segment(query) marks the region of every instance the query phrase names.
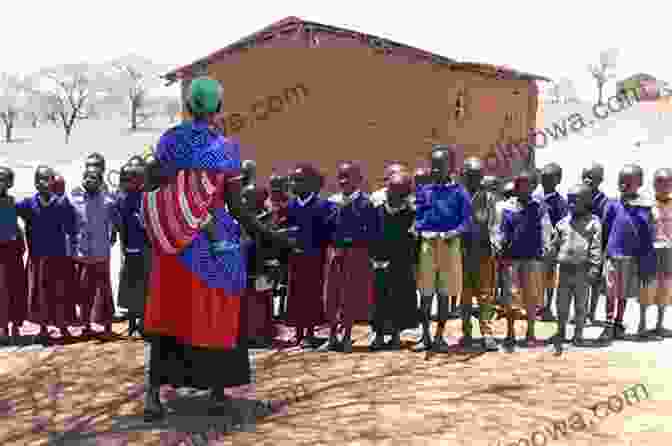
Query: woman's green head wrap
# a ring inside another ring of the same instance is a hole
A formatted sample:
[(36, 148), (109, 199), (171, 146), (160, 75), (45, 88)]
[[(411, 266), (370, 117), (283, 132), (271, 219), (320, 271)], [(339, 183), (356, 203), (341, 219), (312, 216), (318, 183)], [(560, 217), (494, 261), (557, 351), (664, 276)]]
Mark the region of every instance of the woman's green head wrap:
[(196, 114), (207, 114), (216, 113), (220, 107), (222, 92), (221, 84), (216, 79), (205, 77), (193, 79), (189, 87), (188, 96), (188, 101), (191, 111)]

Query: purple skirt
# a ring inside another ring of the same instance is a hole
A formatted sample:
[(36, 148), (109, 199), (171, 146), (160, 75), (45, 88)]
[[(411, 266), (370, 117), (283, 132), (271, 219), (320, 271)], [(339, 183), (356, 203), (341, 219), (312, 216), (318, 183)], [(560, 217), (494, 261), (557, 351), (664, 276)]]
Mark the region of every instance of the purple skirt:
[(324, 283), (326, 256), (326, 250), (323, 250), (320, 255), (309, 255), (303, 254), (290, 256), (288, 268), (288, 283), (287, 314), (286, 321), (288, 325), (301, 328), (312, 328), (326, 323), (324, 303)]
[(13, 322), (16, 325), (20, 325), (27, 319), (28, 300), (27, 277), (23, 261), (24, 246), (22, 240), (16, 240), (0, 243), (0, 328), (6, 328), (9, 322)]
[(73, 291), (74, 277), (73, 263), (71, 257), (61, 256), (45, 256), (41, 257), (31, 256), (28, 261), (28, 312), (27, 319), (34, 323), (42, 325), (50, 325), (61, 327), (72, 325), (76, 322), (75, 299)]

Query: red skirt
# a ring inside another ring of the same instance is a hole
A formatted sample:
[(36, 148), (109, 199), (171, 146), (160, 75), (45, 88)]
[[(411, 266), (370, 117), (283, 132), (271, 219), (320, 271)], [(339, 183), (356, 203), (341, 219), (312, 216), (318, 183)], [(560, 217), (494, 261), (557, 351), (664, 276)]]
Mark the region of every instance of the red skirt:
[(326, 294), (327, 312), (330, 321), (334, 321), (340, 308), (344, 320), (369, 321), (369, 310), (373, 292), (372, 281), (373, 277), (371, 271), (368, 246), (363, 246), (355, 246), (343, 249), (343, 256), (334, 257), (334, 248), (330, 249), (331, 253), (327, 278)]
[(9, 322), (13, 322), (16, 325), (21, 325), (27, 317), (28, 301), (27, 279), (26, 270), (23, 262), (24, 244), (22, 240), (16, 240), (0, 243), (0, 328), (6, 328)]
[(150, 291), (145, 308), (144, 330), (151, 336), (159, 335), (174, 338), (177, 343), (196, 347), (206, 347), (214, 349), (229, 350), (238, 346), (240, 339), (240, 296), (230, 296), (224, 289), (210, 288), (198, 277), (181, 264), (180, 259), (176, 256), (153, 250), (152, 267), (150, 275)]
[(75, 300), (73, 290), (74, 277), (73, 264), (71, 258), (63, 256), (49, 256), (41, 257), (31, 256), (28, 260), (28, 312), (27, 319), (34, 323), (42, 325), (53, 325), (59, 327), (71, 325), (76, 322)]
[(324, 282), (326, 258), (326, 249), (323, 249), (319, 255), (311, 255), (303, 254), (290, 256), (288, 264), (288, 288), (286, 321), (288, 325), (303, 328), (312, 328), (326, 323), (324, 303)]
[(275, 331), (275, 326), (272, 319), (273, 290), (262, 291), (258, 291), (253, 288), (246, 288), (241, 307), (243, 331), (248, 338), (274, 338), (276, 334)]
[(81, 307), (82, 312), (81, 317), (83, 323), (89, 323), (91, 322), (103, 325), (111, 323), (114, 315), (114, 303), (111, 284), (110, 269), (110, 258), (105, 261), (92, 264), (80, 262), (75, 260), (76, 268), (76, 277), (75, 286), (73, 290), (77, 302)]

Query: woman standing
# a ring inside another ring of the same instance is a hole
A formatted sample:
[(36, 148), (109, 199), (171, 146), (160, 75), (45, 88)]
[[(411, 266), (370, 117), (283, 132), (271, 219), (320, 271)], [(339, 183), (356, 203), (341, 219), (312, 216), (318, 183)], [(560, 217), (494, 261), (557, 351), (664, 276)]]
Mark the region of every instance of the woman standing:
[[(145, 335), (151, 346), (149, 357), (149, 387), (145, 404), (145, 418), (149, 420), (160, 418), (165, 414), (159, 399), (159, 386), (164, 384), (212, 390), (215, 401), (225, 399), (224, 388), (251, 384), (249, 356), (245, 337), (240, 329), (241, 295), (246, 285), (245, 263), (240, 244), (241, 226), (249, 233), (280, 240), (280, 236), (269, 231), (241, 206), (240, 180), (241, 170), (240, 150), (238, 144), (226, 138), (209, 125), (212, 118), (222, 107), (222, 87), (216, 80), (198, 77), (191, 82), (187, 98), (187, 109), (193, 118), (167, 131), (160, 139), (153, 159), (147, 167), (146, 193), (143, 199), (144, 219), (152, 247), (151, 292), (145, 310)], [(271, 405), (260, 403), (261, 408), (267, 413)]]

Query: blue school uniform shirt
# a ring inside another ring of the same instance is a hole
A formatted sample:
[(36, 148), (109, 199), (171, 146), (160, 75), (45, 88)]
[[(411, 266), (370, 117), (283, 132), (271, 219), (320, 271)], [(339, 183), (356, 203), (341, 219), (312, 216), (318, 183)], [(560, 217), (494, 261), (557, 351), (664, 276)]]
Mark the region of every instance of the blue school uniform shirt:
[(133, 191), (135, 192), (121, 192), (117, 195), (117, 199), (115, 205), (117, 214), (119, 217), (120, 223), (123, 227), (123, 248), (126, 254), (142, 253), (148, 246), (148, 239), (143, 224), (141, 212), (142, 204), (142, 192)]
[(467, 232), (471, 226), (473, 212), (472, 208), (471, 197), (463, 186), (457, 183), (448, 184), (431, 184), (419, 186), (416, 190), (415, 202), (416, 210), (416, 216), (415, 231), (420, 232), (441, 232), (456, 231), (460, 234)]
[(335, 195), (328, 200), (332, 203), (336, 210), (334, 217), (332, 238), (334, 242), (338, 243), (349, 239), (354, 242), (371, 242), (377, 234), (377, 226), (378, 216), (374, 206), (367, 194), (357, 191), (348, 197), (341, 193)]
[(333, 222), (336, 209), (333, 203), (321, 198), (316, 195), (313, 195), (304, 202), (297, 197), (290, 200), (287, 210), (287, 227), (297, 227), (298, 229), (294, 235), (299, 245), (306, 255), (319, 255), (324, 247), (331, 241), (334, 227)]
[(542, 199), (548, 213), (552, 226), (555, 227), (564, 217), (568, 215), (568, 202), (559, 192), (555, 191), (548, 194), (544, 194)]
[(37, 193), (33, 197), (24, 199), (16, 204), (17, 214), (30, 226), (29, 237), (30, 254), (37, 257), (48, 256), (70, 256), (76, 248), (76, 213), (69, 201), (64, 197), (59, 197), (52, 195), (47, 205), (42, 206)]
[(640, 273), (644, 276), (648, 276), (654, 273), (656, 269), (656, 257), (653, 243), (655, 239), (655, 229), (652, 211), (653, 203), (649, 203), (643, 199), (638, 200), (627, 204), (620, 200), (609, 200), (605, 207), (602, 224), (606, 247), (606, 256), (611, 257), (635, 257), (639, 259)]
[(111, 253), (111, 238), (113, 226), (119, 224), (115, 198), (110, 192), (101, 191), (91, 195), (80, 186), (72, 190), (69, 197), (72, 207), (76, 210), (77, 235), (79, 242), (75, 253), (77, 257), (109, 257)]
[(551, 250), (552, 225), (545, 205), (540, 200), (532, 199), (525, 205), (520, 200), (514, 198), (502, 207), (501, 222), (496, 235), (496, 246), (503, 250), (503, 256), (514, 259), (541, 259)]

